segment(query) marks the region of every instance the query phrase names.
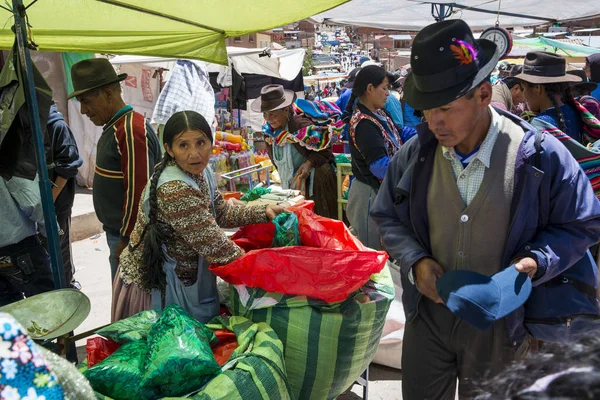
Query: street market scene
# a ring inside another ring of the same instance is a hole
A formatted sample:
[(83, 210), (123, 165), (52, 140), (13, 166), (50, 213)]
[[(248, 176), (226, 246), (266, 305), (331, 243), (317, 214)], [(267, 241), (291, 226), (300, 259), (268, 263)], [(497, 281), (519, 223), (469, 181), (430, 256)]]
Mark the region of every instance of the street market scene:
[(6, 0), (0, 7), (5, 20), (0, 35), (0, 400), (145, 400), (156, 399), (249, 400), (600, 399), (600, 5), (599, 1), (459, 0), (306, 0), (200, 1), (178, 0)]

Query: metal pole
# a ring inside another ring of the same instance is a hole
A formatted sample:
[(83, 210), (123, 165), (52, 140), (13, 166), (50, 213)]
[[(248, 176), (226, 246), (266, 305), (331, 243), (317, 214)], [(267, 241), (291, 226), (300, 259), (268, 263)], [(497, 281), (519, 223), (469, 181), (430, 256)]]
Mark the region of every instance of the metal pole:
[(61, 252), (60, 252), (58, 228), (50, 182), (47, 170), (43, 136), (39, 118), (39, 112), (32, 65), (29, 49), (27, 45), (27, 28), (25, 20), (25, 9), (22, 0), (13, 0), (13, 11), (15, 22), (15, 29), (17, 41), (17, 48), (20, 61), (21, 73), (24, 84), (24, 91), (32, 128), (38, 173), (39, 183), (49, 249), (55, 286), (58, 289), (66, 287)]

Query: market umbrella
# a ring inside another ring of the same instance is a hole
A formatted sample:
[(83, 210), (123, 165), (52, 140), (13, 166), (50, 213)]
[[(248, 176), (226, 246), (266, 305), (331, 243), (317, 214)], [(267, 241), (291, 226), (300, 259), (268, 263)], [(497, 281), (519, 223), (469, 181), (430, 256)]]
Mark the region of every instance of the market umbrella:
[[(219, 64), (227, 65), (226, 39), (266, 30), (291, 23), (338, 6), (349, 0), (255, 0), (249, 1), (229, 0), (38, 0), (27, 9), (28, 21), (31, 26), (34, 40), (40, 51), (79, 52), (159, 56), (202, 60)], [(7, 49), (12, 47), (14, 36), (9, 21), (0, 31), (0, 48)], [(3, 7), (6, 21), (12, 16), (7, 7)], [(26, 6), (30, 3), (24, 0)]]

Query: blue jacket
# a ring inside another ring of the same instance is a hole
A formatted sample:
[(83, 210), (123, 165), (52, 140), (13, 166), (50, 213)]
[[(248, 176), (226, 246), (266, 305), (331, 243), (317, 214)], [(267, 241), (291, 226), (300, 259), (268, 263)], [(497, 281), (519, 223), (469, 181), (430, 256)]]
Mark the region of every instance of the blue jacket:
[(75, 193), (75, 178), (78, 172), (78, 168), (82, 166), (83, 161), (78, 152), (78, 148), (73, 134), (69, 127), (64, 120), (62, 114), (58, 112), (56, 104), (51, 106), (47, 123), (47, 127), (48, 139), (46, 156), (49, 167), (49, 178), (54, 182), (58, 175), (68, 180), (55, 202), (55, 210), (58, 215), (67, 213), (70, 214), (73, 205)]
[[(588, 278), (583, 271), (596, 271), (591, 266), (591, 257), (584, 257), (588, 248), (600, 240), (600, 201), (595, 197), (588, 179), (575, 160), (561, 143), (551, 135), (543, 135), (540, 169), (535, 167), (535, 128), (517, 117), (505, 112), (496, 110), (503, 116), (511, 119), (523, 128), (524, 136), (518, 151), (515, 169), (515, 188), (511, 213), (511, 225), (502, 263), (508, 266), (512, 260), (518, 257), (531, 257), (538, 262), (538, 272), (533, 281), (533, 287), (542, 285), (577, 263), (580, 269), (572, 268), (569, 272), (590, 285), (597, 286), (597, 277)], [(403, 290), (403, 300), (407, 321), (411, 321), (416, 316), (421, 295), (407, 277), (410, 270), (422, 257), (432, 257), (430, 242), (426, 204), (429, 181), (432, 173), (434, 156), (438, 143), (426, 123), (418, 126), (418, 135), (402, 146), (391, 162), (371, 211), (386, 249), (400, 267)], [(598, 313), (596, 299), (562, 298), (548, 298), (546, 308), (560, 314)], [(519, 346), (527, 332), (523, 324), (525, 314), (524, 306), (507, 316), (508, 333), (514, 346)]]
[(404, 126), (404, 122), (402, 108), (400, 101), (390, 94), (387, 99), (385, 106), (386, 111), (387, 110), (391, 117), (398, 130), (401, 131)]

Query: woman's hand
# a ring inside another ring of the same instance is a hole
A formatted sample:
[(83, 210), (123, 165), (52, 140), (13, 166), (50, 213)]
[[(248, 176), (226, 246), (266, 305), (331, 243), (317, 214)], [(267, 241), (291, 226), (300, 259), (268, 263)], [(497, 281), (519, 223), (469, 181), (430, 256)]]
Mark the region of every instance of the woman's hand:
[(301, 191), (306, 198), (306, 181), (310, 175), (313, 163), (308, 160), (302, 164), (298, 169), (291, 183), (290, 188), (292, 189)]
[(295, 178), (304, 180), (308, 178), (310, 176), (311, 170), (313, 167), (312, 161), (308, 160), (302, 164), (298, 169), (295, 175)]
[(266, 210), (266, 215), (269, 221), (273, 221), (274, 218), (278, 215), (285, 211), (285, 208), (279, 205), (268, 205), (267, 209)]

